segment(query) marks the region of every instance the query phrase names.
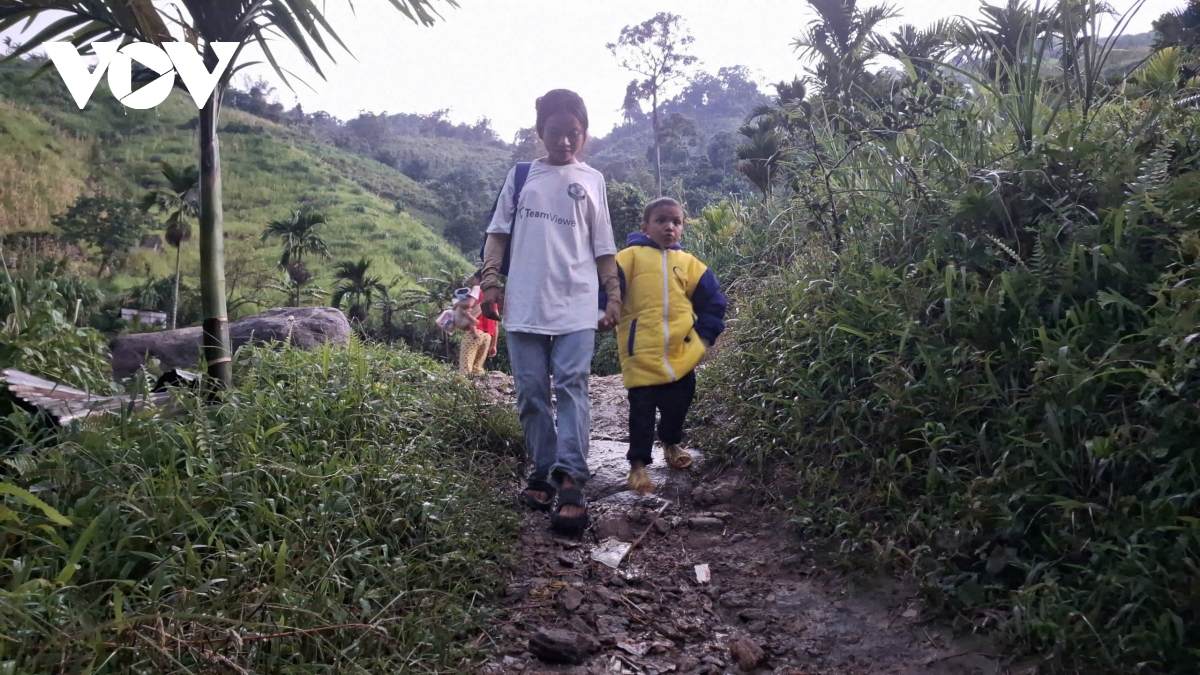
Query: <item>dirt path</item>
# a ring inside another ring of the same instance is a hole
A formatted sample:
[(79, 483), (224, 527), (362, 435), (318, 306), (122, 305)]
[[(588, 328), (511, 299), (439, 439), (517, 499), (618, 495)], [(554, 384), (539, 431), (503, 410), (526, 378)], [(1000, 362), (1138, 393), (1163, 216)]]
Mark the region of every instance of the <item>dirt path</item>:
[[(594, 475), (588, 487), (594, 525), (577, 541), (553, 536), (545, 513), (526, 512), (517, 563), (511, 573), (506, 616), (489, 636), (494, 652), (483, 673), (730, 673), (756, 671), (810, 675), (840, 673), (986, 674), (1011, 672), (997, 659), (985, 655), (986, 642), (953, 639), (945, 626), (926, 620), (915, 590), (891, 583), (863, 586), (817, 566), (777, 511), (766, 511), (745, 499), (736, 471), (707, 471), (702, 454), (689, 472), (665, 469), (657, 446), (652, 473), (659, 490), (652, 496), (640, 496), (625, 490), (626, 395), (618, 377), (592, 378), (593, 438), (589, 459)], [(629, 543), (646, 533), (616, 570), (592, 558), (592, 552), (609, 538)], [(511, 396), (511, 381), (495, 373), (487, 384), (500, 397)], [(707, 565), (712, 580), (698, 581), (696, 565)]]

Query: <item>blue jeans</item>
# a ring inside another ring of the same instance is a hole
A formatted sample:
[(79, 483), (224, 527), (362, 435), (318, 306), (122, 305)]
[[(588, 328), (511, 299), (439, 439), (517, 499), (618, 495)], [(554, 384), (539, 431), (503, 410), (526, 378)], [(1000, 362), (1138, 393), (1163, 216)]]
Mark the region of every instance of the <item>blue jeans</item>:
[[(595, 331), (589, 329), (563, 335), (554, 336), (516, 332), (507, 332), (507, 342), (517, 396), (518, 412), (532, 466), (530, 480), (544, 479), (558, 485), (563, 473), (581, 486), (591, 477), (587, 463), (590, 430), (590, 412), (588, 394), (590, 366), (595, 346)], [(551, 401), (552, 378), (557, 408), (557, 424)]]

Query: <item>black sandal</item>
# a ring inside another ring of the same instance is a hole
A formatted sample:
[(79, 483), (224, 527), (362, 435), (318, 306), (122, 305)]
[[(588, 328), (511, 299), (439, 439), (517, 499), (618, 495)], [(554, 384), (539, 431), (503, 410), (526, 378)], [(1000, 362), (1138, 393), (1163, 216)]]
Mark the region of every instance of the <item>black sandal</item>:
[[(556, 488), (544, 479), (532, 479), (527, 482), (526, 487), (521, 491), (526, 505), (533, 510), (546, 511), (552, 507), (556, 493)], [(544, 492), (549, 495), (548, 499), (544, 502), (537, 499), (528, 493), (531, 490), (539, 492)]]
[[(562, 490), (557, 494), (550, 519), (552, 529), (561, 534), (568, 536), (576, 536), (582, 533), (587, 527), (589, 523), (589, 513), (586, 509), (587, 501), (582, 491), (576, 487), (570, 487)], [(568, 517), (560, 515), (561, 511), (564, 506), (575, 506), (585, 508), (584, 512), (578, 516)]]

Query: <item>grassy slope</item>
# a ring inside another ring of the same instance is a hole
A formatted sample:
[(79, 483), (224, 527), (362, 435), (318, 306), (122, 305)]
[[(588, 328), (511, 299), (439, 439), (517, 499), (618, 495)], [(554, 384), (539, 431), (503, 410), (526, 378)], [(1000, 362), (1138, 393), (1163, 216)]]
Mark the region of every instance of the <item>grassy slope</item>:
[[(259, 235), (266, 223), (306, 204), (324, 210), (332, 221), (323, 234), (333, 253), (331, 261), (310, 264), (322, 286), (330, 286), (329, 269), (336, 261), (368, 257), (374, 261), (373, 272), (385, 280), (410, 280), (445, 269), (464, 270), (468, 265), (456, 249), (440, 238), (440, 219), (424, 215), (434, 206), (434, 197), (423, 187), (382, 164), (316, 141), (297, 131), (231, 109), (222, 112), (221, 140), (227, 245), (229, 252), (248, 249), (265, 261), (278, 259), (278, 245), (261, 243)], [(5, 64), (0, 69), (0, 176), (0, 230), (49, 228), (51, 215), (64, 209), (83, 191), (99, 191), (135, 200), (158, 178), (160, 161), (183, 163), (196, 158), (193, 104), (179, 91), (156, 110), (125, 110), (100, 86), (84, 111), (78, 110), (53, 72), (30, 82), (30, 64)], [(172, 271), (174, 252), (139, 251), (125, 274), (164, 276)], [(195, 245), (184, 245), (184, 274), (194, 276), (199, 263)], [(133, 276), (117, 279), (118, 286), (133, 284)], [(407, 211), (397, 212), (397, 202)]]
[(83, 187), (87, 173), (85, 166), (90, 145), (58, 130), (32, 113), (13, 106), (0, 99), (0, 231), (35, 228), (49, 222), (50, 215), (68, 207)]
[(482, 143), (473, 143), (456, 138), (411, 136), (396, 135), (389, 138), (386, 149), (401, 157), (415, 156), (428, 162), (430, 174), (435, 177), (458, 168), (468, 167), (496, 183), (498, 189), (511, 165), (512, 153), (510, 149)]

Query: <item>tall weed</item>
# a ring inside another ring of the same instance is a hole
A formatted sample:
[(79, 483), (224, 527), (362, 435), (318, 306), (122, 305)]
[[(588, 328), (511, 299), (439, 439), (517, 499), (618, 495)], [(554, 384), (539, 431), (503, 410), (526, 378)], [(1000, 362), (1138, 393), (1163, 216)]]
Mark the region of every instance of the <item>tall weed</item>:
[[(39, 376), (102, 394), (113, 393), (108, 375), (110, 367), (106, 341), (100, 333), (86, 325), (90, 310), (99, 305), (102, 299), (100, 291), (69, 273), (60, 262), (29, 256), (21, 261), (18, 269), (10, 270), (4, 258), (5, 249), (0, 245), (0, 367), (21, 369)], [(0, 413), (8, 413), (7, 406), (1, 406)]]

